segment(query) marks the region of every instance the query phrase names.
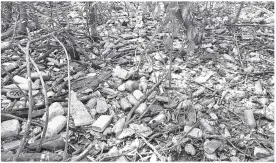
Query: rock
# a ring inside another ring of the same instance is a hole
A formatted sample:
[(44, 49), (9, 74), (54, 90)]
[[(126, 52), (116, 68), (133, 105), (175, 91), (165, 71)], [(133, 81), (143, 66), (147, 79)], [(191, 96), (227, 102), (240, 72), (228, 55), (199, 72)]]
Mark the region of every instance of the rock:
[(140, 125), (132, 123), (133, 124), (129, 124), (129, 128), (133, 129), (135, 132), (136, 133), (138, 133), (145, 137), (147, 137), (152, 134), (152, 129), (150, 127), (146, 126), (145, 126), (142, 124)]
[(230, 157), (230, 160), (233, 162), (241, 162), (241, 161), (238, 157), (234, 156)]
[(269, 107), (268, 105), (266, 112), (268, 113), (265, 114), (267, 118), (273, 120), (274, 122), (274, 102), (270, 104), (269, 103)]
[(118, 139), (122, 139), (128, 137), (128, 136), (132, 136), (135, 132), (133, 129), (129, 128), (125, 128), (118, 137)]
[(97, 104), (97, 99), (96, 98), (92, 98), (87, 102), (86, 106), (91, 110), (91, 109), (95, 109), (94, 108)]
[(154, 104), (150, 106), (149, 107), (149, 111), (153, 113), (151, 114), (157, 114), (163, 111), (164, 110), (163, 106), (162, 106), (158, 104)]
[(19, 134), (20, 126), (19, 121), (15, 119), (11, 119), (13, 120), (8, 120), (1, 123), (1, 139), (4, 139), (5, 138), (17, 136)]
[(111, 74), (115, 77), (117, 77), (125, 80), (127, 78), (128, 72), (128, 71), (124, 69), (119, 66), (116, 66), (114, 70), (113, 68), (113, 73)]
[[(56, 102), (52, 103), (49, 107), (49, 119), (48, 119), (49, 121), (55, 117), (55, 116), (59, 115), (63, 115), (64, 113), (64, 109), (60, 103)], [(43, 121), (47, 120), (46, 119), (46, 113), (45, 113), (42, 118)]]
[(273, 154), (271, 153), (266, 149), (261, 147), (255, 147), (254, 150), (254, 156), (257, 157), (265, 157), (270, 156)]
[(263, 94), (263, 91), (261, 81), (260, 80), (256, 82), (255, 85), (255, 92), (254, 93), (258, 95), (259, 95)]
[(71, 115), (74, 121), (75, 127), (80, 126), (92, 124), (93, 120), (91, 116), (87, 110), (82, 102), (78, 100), (75, 92), (73, 91), (71, 91)]
[(186, 152), (191, 155), (194, 156), (196, 153), (196, 151), (193, 145), (189, 143), (185, 145), (185, 152)]
[(113, 127), (112, 131), (113, 129), (113, 131), (116, 135), (120, 133), (123, 129), (125, 123), (126, 117), (125, 116), (123, 117), (117, 121)]
[(218, 160), (218, 158), (215, 153), (211, 154), (209, 154), (205, 152), (204, 153), (204, 154), (207, 159), (214, 160)]
[(28, 79), (22, 77), (17, 75), (16, 74), (13, 78), (14, 81), (18, 84), (24, 84), (28, 85)]
[(111, 133), (113, 132), (111, 127), (107, 127), (103, 132), (104, 137), (105, 136), (109, 134), (113, 134)]
[(127, 98), (130, 104), (131, 103), (133, 105), (139, 104), (138, 103), (138, 102), (136, 98), (131, 94), (130, 93), (127, 97)]
[(141, 77), (140, 80), (139, 89), (143, 91), (144, 92), (146, 92), (148, 84), (147, 85), (147, 80), (145, 76)]
[(65, 127), (66, 123), (66, 117), (62, 116), (63, 115), (59, 115), (55, 117), (50, 121), (49, 121), (46, 133), (46, 137), (50, 137), (58, 133)]
[[(187, 134), (190, 136), (194, 138), (202, 138), (203, 133), (201, 132), (203, 131), (198, 128), (194, 128)], [(186, 125), (184, 128), (184, 131), (185, 133), (189, 131), (192, 127)]]
[(20, 140), (16, 140), (14, 141), (10, 141), (12, 142), (5, 143), (2, 145), (4, 153), (5, 152), (10, 151), (16, 149), (20, 146), (20, 142), (22, 142)]
[(165, 96), (162, 96), (156, 95), (156, 100), (160, 102), (168, 103), (169, 101), (169, 97)]
[(213, 154), (216, 150), (217, 149), (222, 145), (222, 142), (218, 140), (212, 139), (214, 140), (208, 141), (207, 140), (204, 144), (204, 151), (209, 154)]
[(111, 123), (112, 117), (113, 116), (107, 115), (101, 115), (92, 125), (92, 129), (98, 132), (103, 132), (106, 127)]
[(214, 120), (217, 120), (218, 118), (216, 114), (212, 112), (210, 114), (209, 112), (209, 116)]
[(126, 40), (132, 39), (137, 37), (139, 36), (135, 33), (130, 34), (128, 33), (124, 33), (126, 34), (121, 34), (121, 37)]
[(140, 115), (144, 113), (147, 108), (147, 107), (146, 103), (143, 103), (139, 105), (139, 107), (135, 110), (135, 114), (136, 113)]
[(121, 156), (115, 161), (118, 162), (129, 162), (126, 158), (125, 156)]
[(194, 97), (196, 97), (202, 94), (202, 92), (203, 94), (206, 89), (205, 87), (201, 87), (191, 95)]
[(108, 105), (105, 100), (104, 98), (99, 98), (97, 99), (97, 103), (96, 107), (97, 113), (102, 114), (106, 113), (106, 112), (108, 109)]
[(159, 114), (148, 123), (151, 124), (156, 124), (154, 125), (160, 124), (166, 120), (166, 115), (162, 112)]
[(135, 81), (129, 80), (125, 83), (125, 90), (130, 91), (128, 92), (133, 92), (131, 91), (135, 90), (139, 88), (139, 83)]
[(136, 90), (133, 92), (133, 96), (138, 100), (140, 100), (144, 95), (140, 90)]
[(121, 98), (120, 103), (120, 105), (124, 111), (127, 111), (131, 109), (132, 107), (131, 103), (125, 98)]
[(126, 84), (124, 83), (122, 84), (118, 87), (119, 92), (120, 91), (125, 91), (126, 89)]
[(213, 126), (210, 125), (207, 120), (202, 118), (201, 120), (200, 118), (200, 123), (204, 128), (204, 129), (210, 133), (214, 133), (214, 129)]
[(119, 149), (118, 151), (118, 147), (114, 146), (108, 151), (107, 155), (110, 156), (116, 156), (120, 154)]
[(256, 128), (256, 122), (254, 118), (253, 111), (251, 110), (244, 110), (244, 115), (246, 123), (250, 128)]

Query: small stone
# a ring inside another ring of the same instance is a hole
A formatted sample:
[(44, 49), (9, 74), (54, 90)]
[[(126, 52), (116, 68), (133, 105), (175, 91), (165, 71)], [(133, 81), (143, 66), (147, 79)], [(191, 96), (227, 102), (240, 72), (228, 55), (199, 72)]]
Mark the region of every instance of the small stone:
[(222, 142), (214, 139), (210, 141), (206, 141), (204, 144), (204, 151), (209, 154), (211, 154), (215, 152), (222, 144)]
[(157, 95), (156, 98), (157, 101), (167, 103), (169, 102), (169, 97), (163, 96), (161, 96)]
[[(49, 121), (55, 117), (55, 116), (59, 115), (63, 115), (64, 113), (64, 109), (60, 103), (56, 102), (52, 103), (49, 107), (49, 119), (48, 119)], [(43, 121), (47, 120), (46, 119), (46, 113), (45, 113), (42, 118)]]
[(132, 92), (134, 90), (133, 87), (134, 81), (130, 80), (128, 80), (125, 84), (125, 90), (130, 91), (128, 92)]
[(238, 157), (234, 156), (230, 157), (230, 160), (233, 162), (241, 162), (241, 161)]
[(131, 103), (125, 98), (121, 98), (120, 103), (120, 105), (124, 111), (127, 111), (131, 109), (132, 107)]
[(232, 156), (236, 156), (237, 152), (235, 149), (232, 149), (230, 152), (230, 153)]
[(16, 140), (14, 141), (10, 141), (12, 142), (5, 143), (2, 145), (4, 153), (5, 152), (10, 151), (16, 149), (20, 146), (20, 142), (22, 142), (20, 140)]
[(118, 147), (114, 146), (108, 151), (107, 155), (110, 156), (114, 156), (119, 155), (120, 151), (119, 153)]
[(62, 116), (63, 115), (59, 115), (55, 117), (50, 121), (49, 121), (46, 133), (46, 137), (50, 137), (58, 133), (65, 127), (66, 123), (66, 117)]
[(112, 128), (111, 127), (107, 127), (103, 132), (104, 137), (105, 136), (112, 133)]
[(129, 128), (125, 128), (118, 137), (118, 139), (122, 139), (128, 137), (128, 136), (132, 136), (135, 132), (133, 129)]
[(270, 153), (267, 149), (259, 147), (255, 147), (254, 150), (254, 156), (257, 157), (266, 157), (272, 155), (272, 153)]
[(1, 123), (1, 139), (11, 137), (17, 136), (19, 134), (20, 126), (19, 121), (15, 119), (11, 119), (13, 120), (8, 120)]
[(113, 129), (113, 131), (116, 135), (122, 132), (125, 122), (126, 118), (125, 116), (123, 117), (117, 121), (113, 127), (112, 131)]
[(74, 121), (75, 126), (77, 127), (78, 126), (88, 125), (92, 123), (93, 121), (92, 117), (91, 116), (82, 102), (78, 100), (76, 95), (78, 95), (73, 91), (71, 91), (71, 115)]
[(106, 113), (106, 112), (108, 109), (108, 105), (105, 100), (104, 98), (99, 98), (97, 99), (97, 103), (96, 107), (97, 113), (102, 114)]
[(123, 84), (121, 84), (118, 88), (119, 91), (125, 91), (126, 90), (126, 86), (124, 82)]
[(140, 125), (132, 123), (133, 124), (129, 124), (129, 127), (135, 131), (135, 133), (138, 133), (145, 137), (147, 137), (152, 134), (152, 129), (150, 127), (146, 126), (145, 126), (142, 124)]
[(193, 145), (188, 143), (188, 144), (185, 145), (185, 151), (189, 154), (193, 156), (196, 154), (196, 151)]
[(98, 132), (103, 132), (106, 127), (111, 123), (112, 117), (113, 116), (105, 115), (101, 115), (92, 125), (92, 129)]
[(86, 106), (90, 109), (94, 109), (94, 108), (97, 104), (97, 99), (96, 98), (92, 98), (87, 102)]
[(136, 98), (131, 94), (130, 93), (127, 97), (127, 98), (130, 104), (131, 103), (132, 105), (136, 105), (138, 102)]
[(204, 152), (205, 157), (211, 160), (218, 160), (218, 158), (215, 153), (211, 154), (209, 154), (206, 152)]
[(140, 90), (136, 90), (133, 92), (133, 96), (138, 100), (140, 100), (144, 95)]
[(126, 158), (125, 156), (121, 156), (115, 161), (118, 162), (129, 162)]
[(113, 74), (111, 74), (115, 77), (117, 77), (125, 80), (127, 77), (128, 71), (124, 69), (119, 66), (116, 66), (114, 70), (113, 68)]
[(140, 115), (144, 113), (147, 108), (147, 107), (146, 103), (143, 103), (139, 105), (139, 106), (135, 111), (135, 113), (140, 114)]
[[(201, 138), (203, 134), (201, 129), (197, 128), (193, 128), (188, 134), (190, 136), (194, 138)], [(184, 132), (188, 132), (192, 127), (191, 126), (187, 126), (187, 124), (184, 128)]]
[(225, 131), (223, 136), (226, 138), (231, 137), (231, 135), (227, 128), (225, 128)]
[(212, 112), (208, 114), (210, 115), (210, 116), (213, 120), (217, 120), (218, 118), (216, 114)]

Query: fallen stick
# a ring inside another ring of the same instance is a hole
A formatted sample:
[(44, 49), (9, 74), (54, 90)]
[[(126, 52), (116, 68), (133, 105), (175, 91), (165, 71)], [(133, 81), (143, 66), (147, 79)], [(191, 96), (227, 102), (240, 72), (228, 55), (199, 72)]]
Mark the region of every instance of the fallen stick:
[(167, 75), (167, 73), (166, 71), (164, 76), (163, 74), (163, 76), (150, 90), (146, 93), (147, 94), (143, 96), (138, 102), (131, 110), (128, 114), (124, 128), (126, 128), (128, 126), (129, 122), (129, 119), (130, 121), (132, 115), (137, 108), (138, 108), (140, 104), (144, 102), (150, 94), (154, 91), (157, 86), (159, 86), (164, 79)]

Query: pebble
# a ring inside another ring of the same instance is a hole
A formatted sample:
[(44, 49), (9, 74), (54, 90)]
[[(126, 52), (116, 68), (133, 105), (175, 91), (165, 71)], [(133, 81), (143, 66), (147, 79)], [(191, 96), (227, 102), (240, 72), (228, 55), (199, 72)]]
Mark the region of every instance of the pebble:
[(14, 141), (10, 141), (12, 142), (5, 143), (2, 145), (4, 153), (5, 152), (10, 151), (16, 149), (20, 146), (20, 142), (22, 142), (20, 140), (16, 140)]
[(11, 119), (13, 120), (8, 120), (1, 123), (1, 139), (6, 138), (17, 136), (19, 134), (20, 126), (19, 121), (15, 119)]
[[(49, 107), (49, 119), (48, 119), (49, 121), (55, 117), (55, 116), (59, 115), (63, 115), (64, 113), (64, 109), (60, 103), (56, 102), (52, 103)], [(43, 121), (47, 120), (46, 119), (46, 113), (45, 113), (42, 118)]]
[(130, 93), (127, 97), (127, 98), (130, 104), (131, 103), (132, 105), (136, 105), (138, 102), (136, 98), (131, 94)]
[[(190, 136), (194, 138), (202, 138), (203, 134), (201, 129), (197, 128), (193, 128), (188, 134)], [(189, 126), (185, 126), (184, 128), (184, 132), (187, 132), (193, 127)]]
[(92, 98), (87, 102), (86, 106), (91, 110), (91, 109), (95, 109), (94, 108), (97, 104), (97, 99), (96, 98)]
[(74, 121), (75, 127), (80, 126), (92, 124), (93, 120), (91, 116), (82, 102), (78, 100), (75, 92), (73, 90), (71, 93), (71, 115)]
[(124, 111), (127, 111), (131, 109), (132, 107), (131, 103), (125, 98), (121, 98), (120, 101), (120, 105)]
[(133, 92), (133, 96), (138, 100), (140, 100), (144, 95), (140, 90), (136, 90)]
[(189, 143), (185, 145), (185, 151), (189, 154), (193, 156), (196, 154), (196, 151), (193, 145)]
[(101, 115), (92, 125), (92, 129), (95, 131), (99, 132), (103, 132), (106, 127), (111, 123), (112, 117), (113, 116), (107, 115)]
[(267, 149), (260, 147), (255, 147), (254, 150), (254, 156), (257, 157), (266, 157), (272, 155)]
[(222, 142), (218, 140), (212, 139), (214, 140), (208, 141), (207, 140), (204, 144), (204, 151), (209, 154), (211, 154), (215, 152), (222, 144)]
[(62, 115), (59, 115), (55, 117), (50, 121), (49, 121), (46, 133), (46, 137), (50, 137), (58, 133), (65, 127), (66, 123), (66, 117)]
[(97, 99), (97, 103), (96, 107), (97, 113), (102, 114), (106, 113), (106, 112), (108, 109), (108, 104), (107, 104), (105, 99), (103, 98), (99, 98)]

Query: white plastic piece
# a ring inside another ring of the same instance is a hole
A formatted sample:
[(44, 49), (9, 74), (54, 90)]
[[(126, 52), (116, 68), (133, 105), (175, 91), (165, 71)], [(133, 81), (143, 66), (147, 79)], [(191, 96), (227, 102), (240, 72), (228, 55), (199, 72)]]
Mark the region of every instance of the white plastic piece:
[(101, 115), (92, 125), (92, 129), (95, 131), (99, 132), (103, 132), (105, 128), (109, 125), (112, 119), (112, 116), (108, 115)]

